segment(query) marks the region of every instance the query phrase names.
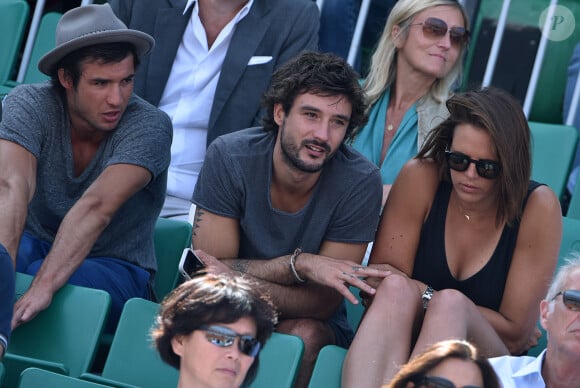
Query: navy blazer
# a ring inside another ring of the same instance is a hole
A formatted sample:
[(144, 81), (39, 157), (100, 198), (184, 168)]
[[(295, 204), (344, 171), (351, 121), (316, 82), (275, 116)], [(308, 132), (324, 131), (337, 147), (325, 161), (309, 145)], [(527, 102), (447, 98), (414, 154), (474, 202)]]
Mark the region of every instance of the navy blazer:
[[(248, 14), (238, 23), (223, 64), (210, 114), (206, 146), (217, 137), (226, 133), (260, 124), (260, 101), (263, 93), (269, 86), (272, 73), (281, 65), (304, 50), (318, 50), (319, 15), (316, 3), (310, 0), (255, 0)], [(150, 55), (143, 58), (135, 76), (134, 87), (135, 93), (154, 105), (158, 106), (171, 70), (173, 62), (187, 24), (190, 19), (193, 6), (183, 15), (187, 0), (110, 0), (110, 4), (116, 14), (129, 28), (146, 32), (155, 38), (155, 46)], [(254, 56), (271, 56), (272, 60), (268, 63), (248, 66), (249, 61)]]

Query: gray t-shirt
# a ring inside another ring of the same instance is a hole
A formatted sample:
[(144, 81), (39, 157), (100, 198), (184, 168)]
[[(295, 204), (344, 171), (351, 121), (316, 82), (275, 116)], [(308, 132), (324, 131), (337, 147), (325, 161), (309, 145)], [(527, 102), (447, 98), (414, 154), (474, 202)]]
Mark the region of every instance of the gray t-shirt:
[(240, 226), (240, 244), (238, 258), (267, 259), (289, 254), (299, 247), (310, 253), (318, 253), (324, 240), (351, 243), (364, 243), (374, 240), (380, 212), (382, 189), (379, 169), (351, 147), (343, 145), (325, 167), (307, 204), (296, 213), (288, 213), (274, 208), (271, 203), (270, 190), (272, 171), (272, 155), (276, 137), (276, 132), (267, 132), (259, 127), (235, 132), (218, 138), (210, 146), (193, 195), (192, 201), (198, 206), (218, 215), (238, 219)]
[(152, 175), (152, 180), (140, 191), (135, 194), (120, 207), (107, 227), (98, 238), (90, 252), (89, 257), (103, 256), (123, 259), (140, 266), (154, 273), (157, 267), (154, 253), (153, 236), (154, 227), (164, 200), (172, 134), (171, 122), (167, 115), (153, 106), (136, 96), (132, 97), (118, 126), (100, 146), (94, 158), (80, 176), (74, 176), (70, 120), (65, 100), (50, 83), (23, 85), (14, 89), (6, 98), (3, 117), (0, 123), (0, 138), (19, 144), (33, 154), (37, 160), (36, 192), (29, 206), (25, 230), (40, 239), (52, 243), (65, 215), (103, 171), (107, 167), (114, 164), (133, 164), (147, 169)]

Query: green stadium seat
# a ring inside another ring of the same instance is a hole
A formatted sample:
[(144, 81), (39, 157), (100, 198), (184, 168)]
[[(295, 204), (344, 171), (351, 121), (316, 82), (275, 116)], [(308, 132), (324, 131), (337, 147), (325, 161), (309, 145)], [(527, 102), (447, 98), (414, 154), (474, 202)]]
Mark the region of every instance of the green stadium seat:
[(546, 184), (561, 198), (565, 192), (565, 187), (574, 157), (578, 140), (578, 132), (574, 127), (560, 124), (553, 124), (533, 122), (529, 122), (532, 140), (532, 179)]
[[(100, 336), (106, 322), (110, 306), (110, 296), (105, 291), (71, 285), (65, 285), (55, 294), (49, 307), (40, 313), (31, 321), (18, 327), (13, 331), (8, 349), (3, 361), (6, 370), (6, 374), (3, 387), (16, 388), (21, 371), (29, 367), (37, 367), (76, 377), (89, 370), (95, 355)], [(16, 298), (20, 297), (29, 287), (33, 277), (28, 275), (16, 272)]]
[(108, 387), (107, 386), (86, 381), (52, 372), (37, 368), (27, 368), (21, 375), (19, 388), (90, 388)]
[(342, 367), (347, 351), (347, 350), (341, 347), (333, 345), (327, 345), (321, 349), (317, 359), (315, 365), (311, 379), (308, 388), (341, 388), (341, 383)]
[(25, 33), (25, 29), (28, 22), (29, 14), (29, 6), (26, 0), (2, 0), (0, 3), (0, 46), (2, 49), (2, 55), (0, 55), (0, 86), (12, 77), (20, 50), (21, 44)]

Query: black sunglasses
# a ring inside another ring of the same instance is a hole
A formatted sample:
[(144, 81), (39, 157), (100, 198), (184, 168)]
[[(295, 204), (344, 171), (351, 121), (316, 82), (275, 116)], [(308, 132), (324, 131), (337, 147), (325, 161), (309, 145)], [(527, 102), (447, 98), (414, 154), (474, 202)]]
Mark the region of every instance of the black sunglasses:
[(475, 160), (464, 154), (446, 150), (445, 152), (448, 164), (451, 169), (462, 172), (466, 171), (471, 163), (475, 164), (478, 175), (487, 179), (493, 179), (497, 178), (501, 170), (501, 167), (499, 163), (491, 160), (487, 160), (483, 159), (479, 160)]
[(574, 311), (580, 311), (580, 290), (567, 290), (565, 291), (561, 291), (556, 294), (552, 300), (556, 299), (557, 296), (562, 295), (562, 300), (564, 304), (569, 310)]
[[(457, 388), (453, 382), (447, 379), (442, 377), (432, 376), (421, 376), (410, 381), (415, 384), (415, 388)], [(460, 388), (480, 388), (480, 387), (473, 385), (467, 385)]]
[(447, 24), (444, 20), (433, 17), (429, 17), (424, 22), (411, 24), (411, 26), (416, 25), (422, 25), (422, 29), (425, 36), (435, 39), (441, 39), (449, 31), (451, 43), (457, 46), (465, 46), (469, 41), (470, 33), (465, 27), (454, 27), (448, 28)]
[(255, 337), (248, 335), (241, 335), (226, 327), (214, 325), (209, 326), (207, 325), (203, 325), (198, 329), (206, 332), (206, 339), (211, 343), (219, 347), (229, 347), (233, 345), (236, 338), (239, 338), (238, 347), (242, 353), (251, 357), (256, 357), (260, 351), (261, 345), (259, 341)]

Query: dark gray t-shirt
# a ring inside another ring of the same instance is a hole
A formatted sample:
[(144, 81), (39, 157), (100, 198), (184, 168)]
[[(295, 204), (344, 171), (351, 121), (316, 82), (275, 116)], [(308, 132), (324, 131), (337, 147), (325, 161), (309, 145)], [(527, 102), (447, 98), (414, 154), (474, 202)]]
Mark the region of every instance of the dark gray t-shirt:
[(23, 85), (16, 88), (6, 97), (3, 117), (0, 123), (0, 138), (22, 145), (37, 158), (37, 173), (35, 194), (29, 206), (25, 230), (42, 240), (52, 243), (65, 215), (103, 171), (107, 167), (114, 164), (133, 164), (147, 169), (152, 175), (152, 180), (118, 209), (110, 223), (96, 241), (89, 255), (119, 258), (138, 265), (154, 273), (157, 267), (154, 253), (153, 236), (154, 227), (164, 200), (172, 134), (171, 122), (166, 114), (138, 97), (133, 95), (118, 126), (103, 142), (94, 158), (80, 176), (74, 176), (70, 120), (65, 102), (57, 90), (48, 83)]
[(325, 167), (308, 203), (296, 213), (289, 213), (273, 208), (270, 198), (270, 189), (272, 170), (272, 155), (276, 137), (276, 132), (266, 132), (260, 127), (235, 132), (218, 138), (208, 148), (205, 161), (196, 185), (192, 200), (198, 206), (218, 215), (238, 219), (240, 226), (240, 245), (238, 258), (267, 259), (289, 254), (299, 247), (310, 253), (318, 253), (324, 240), (351, 243), (365, 243), (373, 240), (379, 219), (382, 191), (379, 169), (351, 147), (343, 145)]

